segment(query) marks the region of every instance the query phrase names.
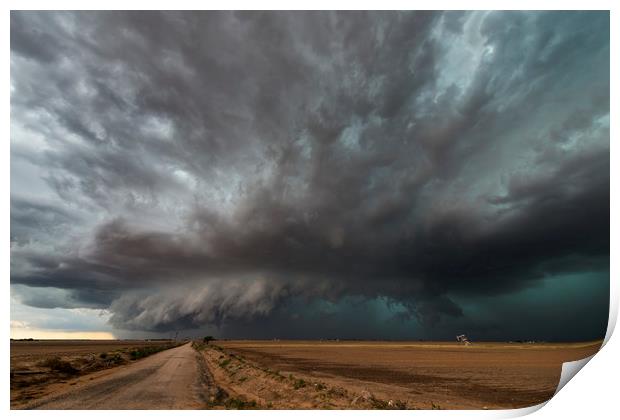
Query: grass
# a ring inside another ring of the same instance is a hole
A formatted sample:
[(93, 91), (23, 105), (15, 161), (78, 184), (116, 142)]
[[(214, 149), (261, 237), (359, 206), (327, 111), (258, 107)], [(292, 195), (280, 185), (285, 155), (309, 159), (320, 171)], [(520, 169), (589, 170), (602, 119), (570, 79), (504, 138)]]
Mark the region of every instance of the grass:
[(109, 357), (106, 359), (115, 363), (121, 363), (124, 361), (122, 355), (118, 353), (115, 353)]
[(244, 409), (255, 409), (259, 408), (257, 401), (249, 401), (239, 397), (230, 397), (227, 392), (218, 386), (217, 386), (214, 394), (209, 401), (208, 406), (214, 408), (223, 406), (227, 409), (241, 410)]
[(73, 366), (70, 362), (63, 360), (59, 356), (55, 356), (46, 359), (39, 363), (39, 366), (48, 368), (56, 372), (66, 374), (75, 374), (79, 372), (79, 370)]
[[(329, 387), (320, 382), (308, 382), (301, 378), (296, 377), (290, 372), (286, 377), (279, 372), (263, 366), (254, 366), (251, 362), (250, 365), (263, 372), (268, 376), (280, 380), (288, 380), (294, 390), (298, 390), (308, 387), (319, 393), (318, 397), (325, 399), (335, 397), (342, 398), (347, 396), (347, 391), (341, 388)], [(244, 365), (248, 364), (245, 359), (231, 352), (226, 351), (214, 345), (207, 346), (215, 350), (219, 350), (220, 354), (215, 356), (217, 364), (222, 368), (225, 369), (234, 376), (237, 369), (241, 367), (239, 364)], [(256, 401), (248, 401), (238, 396), (232, 397), (226, 394), (220, 396), (212, 401), (211, 406), (223, 406), (228, 409), (256, 409), (258, 406)], [(377, 409), (389, 410), (398, 409), (407, 409), (407, 403), (399, 400), (382, 400), (371, 396), (364, 399), (372, 408)], [(248, 380), (248, 376), (242, 376), (236, 379), (237, 383), (241, 384)], [(433, 409), (440, 409), (439, 406), (433, 405)], [(236, 361), (234, 366), (230, 366), (232, 361)], [(198, 344), (197, 348), (204, 348)]]
[(297, 379), (293, 384), (294, 389), (297, 390), (306, 386), (306, 382), (302, 379)]
[[(315, 391), (319, 393), (319, 397), (324, 399), (336, 397), (341, 398), (347, 396), (347, 391), (341, 388), (328, 387), (324, 384), (319, 382), (313, 382), (309, 383), (305, 380), (297, 377), (290, 373), (286, 376), (265, 366), (256, 366), (249, 362), (250, 365), (263, 372), (268, 376), (280, 380), (288, 380), (295, 390), (298, 390), (309, 386)], [(246, 409), (254, 409), (258, 407), (256, 401), (248, 401), (239, 397), (231, 397), (226, 394), (220, 396), (211, 402), (210, 406), (223, 406), (229, 409), (239, 410)], [(209, 347), (222, 353), (216, 356), (217, 364), (222, 368), (230, 372), (235, 371), (235, 367), (230, 367), (231, 362), (236, 361), (238, 367), (239, 362), (242, 365), (248, 364), (244, 358), (214, 345), (210, 345)], [(365, 399), (373, 409), (388, 410), (403, 410), (407, 409), (407, 403), (399, 400), (383, 400), (370, 396), (370, 398)], [(236, 380), (240, 384), (245, 382), (249, 378), (246, 376), (242, 376)], [(433, 404), (433, 409), (440, 409), (440, 407)], [(268, 403), (267, 408), (273, 407), (272, 403)]]
[(326, 396), (331, 398), (332, 397), (345, 397), (347, 394), (345, 390), (340, 388), (332, 387), (326, 391)]
[(324, 384), (320, 383), (315, 383), (314, 386), (317, 391), (321, 391), (326, 389), (326, 386)]
[(166, 350), (177, 346), (175, 345), (166, 345), (162, 346), (151, 346), (132, 349), (129, 353), (130, 360), (135, 360), (143, 358), (164, 350)]
[[(285, 376), (278, 371), (262, 366), (255, 365), (247, 361), (242, 357), (231, 352), (225, 351), (217, 346), (213, 345), (207, 346), (214, 350), (219, 350), (220, 354), (213, 354), (216, 363), (234, 377), (238, 369), (246, 365), (253, 367), (265, 373), (267, 377), (273, 378), (281, 381), (286, 379), (295, 391), (309, 387), (310, 390), (318, 393), (317, 397), (322, 399), (337, 398), (346, 398), (348, 393), (345, 389), (333, 387), (329, 387), (323, 383), (313, 381), (309, 382), (290, 373)], [(230, 396), (225, 392), (210, 400), (212, 401), (208, 404), (212, 407), (224, 407), (228, 409), (253, 409), (260, 408), (257, 401), (247, 400), (239, 396)], [(384, 400), (376, 398), (371, 395), (363, 399), (371, 408), (387, 410), (400, 409), (408, 409), (407, 403), (399, 400)], [(240, 375), (236, 380), (239, 385), (245, 382), (250, 378)], [(274, 407), (272, 403), (267, 403), (266, 408)], [(324, 408), (332, 408), (329, 404), (324, 404)], [(432, 405), (434, 409), (439, 409), (439, 406)], [(200, 344), (194, 347), (203, 348)]]
[(210, 347), (207, 343), (195, 341), (192, 342), (192, 347), (197, 350), (200, 351), (204, 350), (206, 348)]
[(391, 400), (387, 401), (373, 398), (369, 401), (374, 409), (384, 409), (382, 410), (391, 409), (402, 410), (407, 409), (406, 403), (399, 400)]
[[(32, 392), (28, 388), (35, 387), (48, 383), (62, 383), (79, 376), (111, 368), (125, 364), (132, 360), (140, 359), (160, 351), (175, 347), (182, 343), (168, 342), (155, 345), (148, 345), (143, 348), (124, 347), (113, 350), (109, 350), (97, 353), (97, 349), (87, 355), (44, 356), (35, 361), (35, 365), (26, 369), (25, 373), (15, 374), (11, 370), (10, 383), (11, 390), (20, 390), (19, 398), (28, 399)], [(33, 366), (37, 366), (43, 369), (37, 369)]]
[(238, 398), (229, 398), (224, 401), (224, 406), (228, 409), (234, 409), (238, 410), (243, 409), (256, 409), (259, 405), (254, 401), (248, 401)]
[(96, 361), (91, 366), (86, 368), (87, 370), (91, 370), (95, 369), (96, 370), (101, 367), (111, 367), (122, 364), (126, 362), (121, 353), (110, 353), (112, 354), (105, 353), (101, 353), (98, 357), (102, 360)]

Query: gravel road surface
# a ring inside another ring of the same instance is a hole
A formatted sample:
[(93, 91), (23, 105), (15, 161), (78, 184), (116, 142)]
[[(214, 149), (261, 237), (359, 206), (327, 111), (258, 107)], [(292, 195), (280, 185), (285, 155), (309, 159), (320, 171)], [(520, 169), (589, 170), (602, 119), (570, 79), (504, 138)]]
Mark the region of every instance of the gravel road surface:
[(42, 409), (199, 409), (205, 407), (208, 387), (203, 377), (204, 365), (198, 353), (189, 344), (163, 351), (129, 365), (110, 370), (109, 374), (93, 378), (83, 378), (74, 385), (69, 385), (64, 389), (29, 404), (23, 408)]

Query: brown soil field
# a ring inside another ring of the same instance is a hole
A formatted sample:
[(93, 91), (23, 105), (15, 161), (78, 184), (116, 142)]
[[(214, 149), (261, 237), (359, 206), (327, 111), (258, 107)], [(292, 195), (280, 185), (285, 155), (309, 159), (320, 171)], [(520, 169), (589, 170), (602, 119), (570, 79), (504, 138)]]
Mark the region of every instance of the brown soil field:
[(527, 407), (541, 403), (552, 397), (558, 384), (563, 362), (581, 359), (596, 353), (602, 342), (551, 344), (474, 343), (469, 347), (458, 343), (400, 342), (234, 341), (217, 341), (213, 346), (200, 346), (216, 384), (221, 387), (229, 401), (241, 406), (254, 405), (266, 408), (397, 408), (420, 409), (498, 409)]
[(175, 345), (173, 342), (161, 340), (148, 341), (144, 340), (36, 340), (32, 341), (12, 340), (10, 344), (10, 383), (11, 407), (15, 408), (24, 403), (48, 394), (52, 389), (60, 384), (72, 383), (79, 377), (86, 374), (130, 363), (134, 360), (140, 359), (148, 355)]
[(557, 386), (563, 362), (581, 359), (597, 352), (602, 342), (554, 344), (475, 343), (469, 346), (453, 343), (410, 342), (216, 341), (208, 345), (199, 341), (179, 347), (180, 343), (161, 341), (80, 341), (42, 340), (11, 342), (11, 408), (78, 409), (132, 408), (147, 409), (180, 409), (490, 409), (520, 408), (538, 404), (552, 397)]

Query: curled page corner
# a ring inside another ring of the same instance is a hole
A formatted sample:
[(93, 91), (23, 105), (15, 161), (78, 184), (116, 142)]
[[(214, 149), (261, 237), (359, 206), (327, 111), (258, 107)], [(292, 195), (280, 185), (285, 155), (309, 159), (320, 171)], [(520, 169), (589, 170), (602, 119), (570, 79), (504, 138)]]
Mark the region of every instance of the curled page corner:
[(528, 407), (506, 410), (500, 415), (500, 418), (511, 418), (522, 417), (533, 413), (541, 409), (578, 373), (596, 354), (590, 356), (583, 359), (563, 363), (559, 382), (555, 392), (552, 398), (539, 404)]
[(618, 310), (618, 303), (614, 298), (610, 303), (610, 309), (606, 334), (602, 344), (601, 349), (605, 346), (611, 337), (615, 328), (617, 320)]
[(532, 406), (520, 408), (504, 410), (499, 411), (497, 418), (516, 418), (525, 416), (533, 413), (537, 411), (543, 407), (548, 403), (548, 400), (541, 403)]
[(596, 354), (586, 357), (586, 358), (574, 361), (566, 362), (562, 364), (562, 369), (560, 379), (558, 385), (554, 394), (554, 396), (579, 372)]

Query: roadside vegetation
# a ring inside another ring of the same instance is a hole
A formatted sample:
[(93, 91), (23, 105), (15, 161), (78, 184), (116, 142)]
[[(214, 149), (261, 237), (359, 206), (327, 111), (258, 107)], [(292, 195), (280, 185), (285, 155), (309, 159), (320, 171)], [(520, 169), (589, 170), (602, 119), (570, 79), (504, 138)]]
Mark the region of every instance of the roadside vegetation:
[[(64, 351), (57, 355), (35, 355), (21, 358), (19, 362), (11, 362), (10, 380), (11, 398), (11, 404), (32, 399), (42, 394), (45, 387), (50, 384), (61, 382), (74, 381), (83, 375), (122, 365), (177, 346), (185, 343), (170, 341), (146, 342), (142, 345), (122, 347), (123, 342), (119, 340), (119, 348), (111, 350), (74, 355)], [(96, 349), (95, 343), (92, 349)]]
[(175, 343), (165, 345), (157, 346), (151, 346), (139, 348), (132, 349), (129, 353), (129, 357), (131, 360), (135, 360), (143, 358), (159, 352), (165, 350), (178, 346), (179, 345)]
[(70, 376), (83, 374), (109, 368), (127, 363), (131, 361), (140, 359), (159, 352), (165, 350), (178, 346), (181, 343), (170, 342), (170, 343), (130, 348), (124, 348), (111, 352), (103, 352), (97, 355), (93, 354), (83, 357), (77, 358), (53, 356), (45, 359), (38, 363), (38, 367), (47, 368), (52, 372), (63, 374)]
[(417, 408), (402, 401), (396, 400), (382, 400), (367, 391), (356, 393), (339, 386), (333, 386), (317, 379), (288, 372), (275, 371), (248, 360), (242, 356), (221, 347), (209, 340), (210, 344), (205, 340), (201, 342), (196, 341), (192, 344), (195, 349), (202, 353), (212, 375), (217, 388), (207, 406), (211, 408), (244, 409), (317, 408), (322, 409), (344, 408), (355, 409), (412, 409)]

